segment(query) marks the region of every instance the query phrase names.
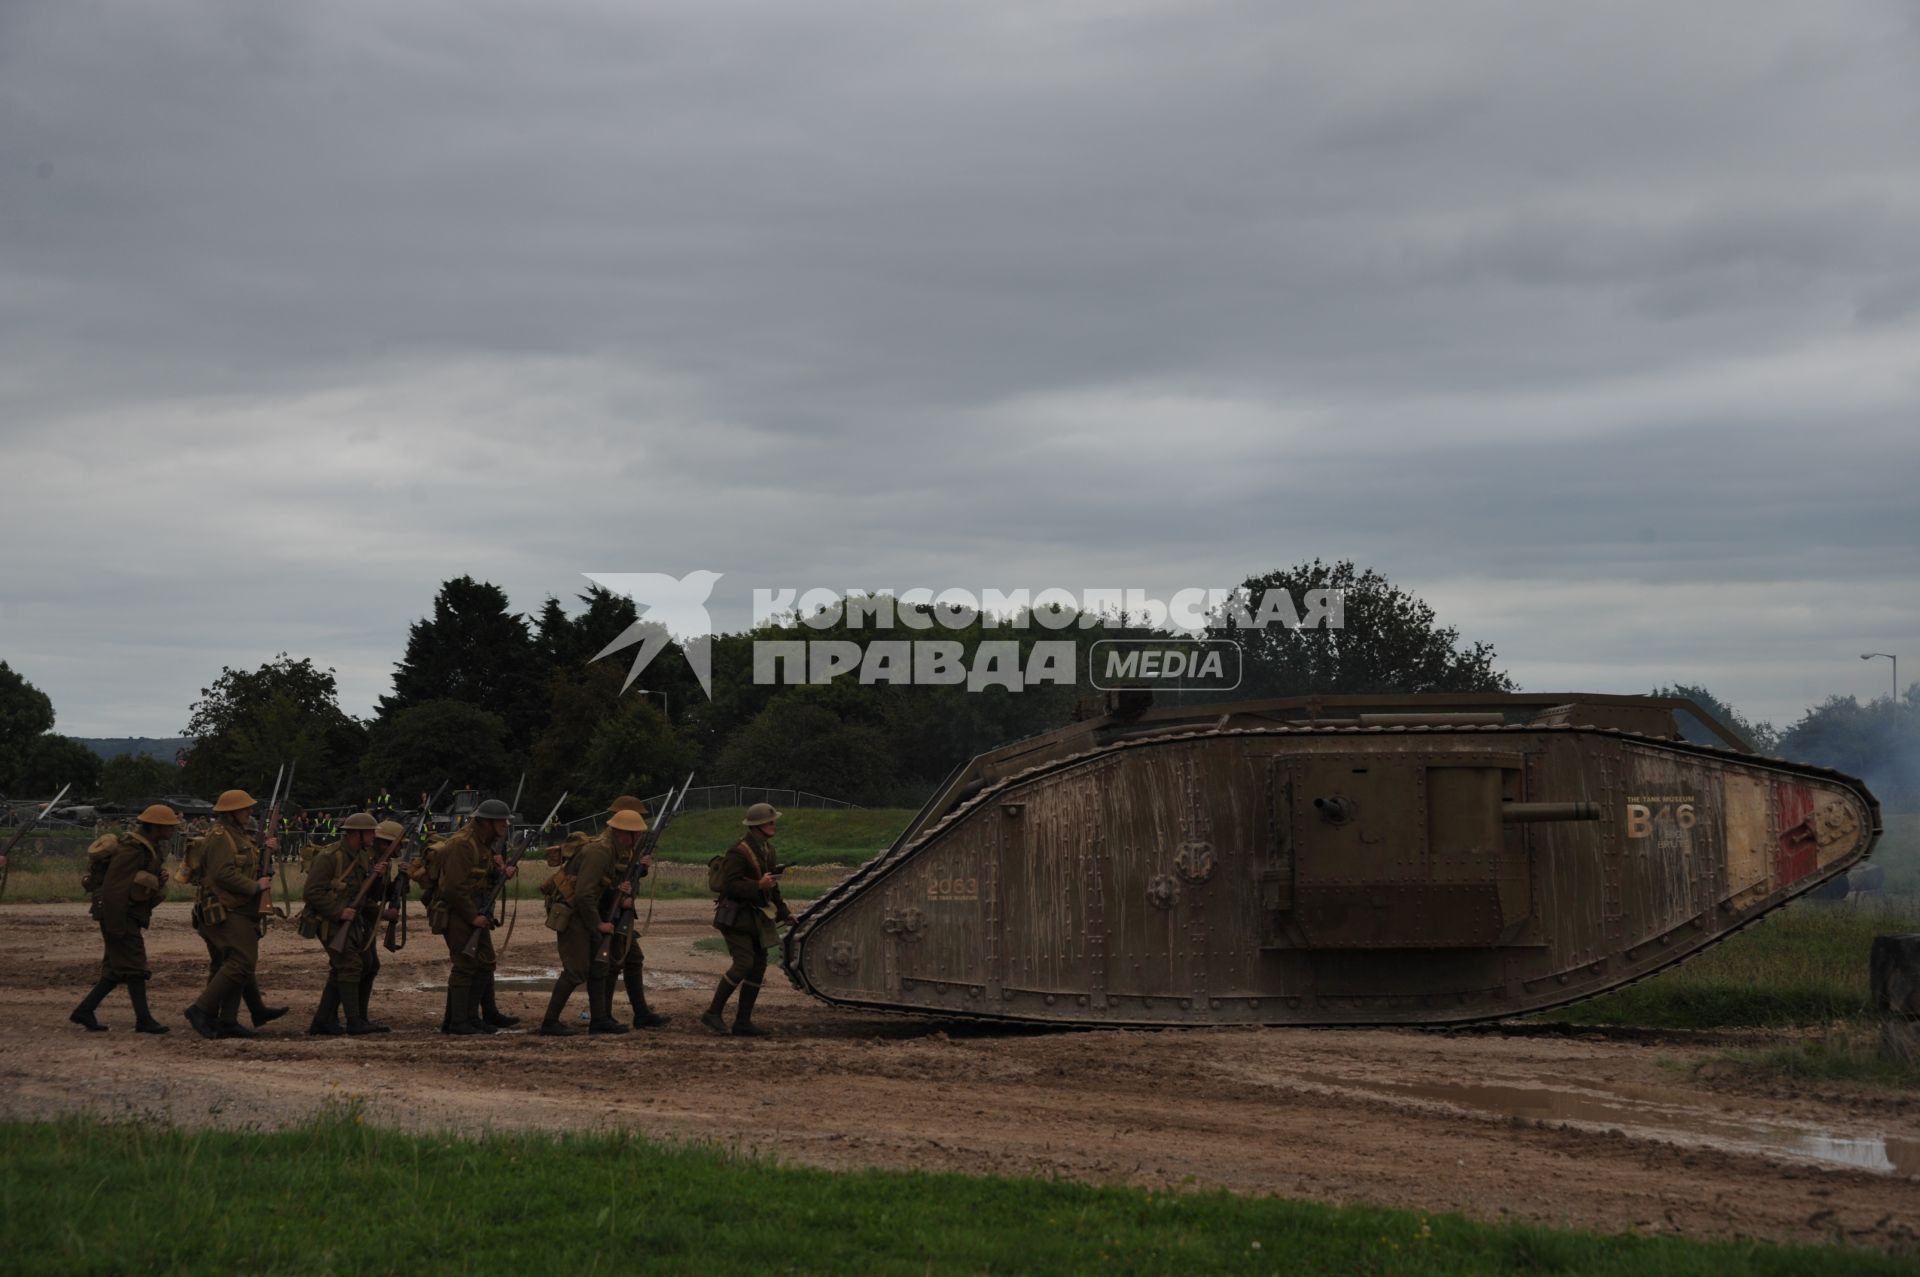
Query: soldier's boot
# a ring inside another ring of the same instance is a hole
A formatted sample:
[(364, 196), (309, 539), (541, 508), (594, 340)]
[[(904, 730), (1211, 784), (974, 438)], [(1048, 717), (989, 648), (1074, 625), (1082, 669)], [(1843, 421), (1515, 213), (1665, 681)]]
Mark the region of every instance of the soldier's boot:
[(451, 985), (449, 985), (444, 1002), (443, 1015), (441, 1030), (442, 1034), (451, 1033), (452, 1023), (453, 995)]
[(715, 1033), (724, 1035), (728, 1033), (728, 1027), (723, 1017), (724, 1010), (736, 987), (728, 976), (722, 975), (709, 1007), (701, 1017), (701, 1023)]
[(185, 1010), (184, 1014), (191, 1027), (204, 1038), (211, 1039), (219, 1037), (221, 1011), (228, 993), (233, 991), (229, 979), (220, 975), (216, 969), (200, 999)]
[(98, 1022), (94, 1013), (104, 999), (117, 985), (118, 981), (112, 978), (104, 978), (98, 981), (69, 1015), (69, 1021), (92, 1032), (107, 1031), (109, 1027)]
[(345, 1034), (339, 1023), (340, 994), (336, 983), (329, 978), (322, 992), (313, 1018), (307, 1031), (310, 1036), (336, 1036)]
[(391, 1025), (372, 1019), (370, 1008), (370, 998), (374, 977), (366, 976), (361, 979), (356, 986), (359, 1006), (362, 1018), (369, 1026), (369, 1031), (373, 1033), (386, 1033), (392, 1031)]
[(141, 979), (128, 979), (125, 983), (136, 1018), (136, 1033), (159, 1035), (169, 1033), (169, 1027), (152, 1016), (147, 998), (146, 981)]
[(630, 1031), (629, 1027), (614, 1018), (612, 1014), (613, 981), (609, 971), (602, 971), (589, 977), (588, 983), (590, 1012), (589, 1033), (594, 1034), (623, 1034)]
[(654, 1011), (647, 1004), (644, 987), (643, 974), (641, 968), (627, 968), (623, 973), (624, 985), (633, 1013), (633, 1028), (648, 1028), (662, 1026), (670, 1022), (671, 1017)]
[(449, 988), (449, 1008), (447, 1026), (442, 1032), (458, 1036), (476, 1035), (495, 1031), (472, 1018), (471, 1011), (473, 989), (469, 987)]
[(731, 1030), (733, 1036), (754, 1037), (768, 1036), (768, 1031), (752, 1023), (751, 1015), (761, 988), (760, 983), (749, 981), (741, 985), (737, 1014)]
[(367, 1018), (364, 1006), (360, 1003), (361, 987), (357, 980), (343, 981), (339, 990), (339, 999), (346, 1014), (345, 1033), (357, 1036), (391, 1031), (387, 1025), (375, 1025)]
[(495, 973), (490, 970), (481, 975), (478, 987), (481, 997), (482, 1018), (486, 1024), (499, 1028), (510, 1027), (520, 1024), (520, 1017), (503, 1013), (498, 1006), (495, 993)]
[(238, 1020), (238, 1013), (244, 996), (242, 990), (234, 989), (228, 993), (222, 1001), (216, 1035), (220, 1038), (250, 1039), (257, 1036), (255, 1031), (240, 1024)]
[(257, 979), (249, 977), (244, 989), (244, 999), (254, 1027), (258, 1028), (287, 1014), (291, 1008), (285, 1007), (270, 1007), (265, 1004)]
[(562, 1018), (567, 1003), (575, 987), (563, 981), (557, 982), (537, 1033), (542, 1036), (576, 1036), (577, 1031), (563, 1022)]

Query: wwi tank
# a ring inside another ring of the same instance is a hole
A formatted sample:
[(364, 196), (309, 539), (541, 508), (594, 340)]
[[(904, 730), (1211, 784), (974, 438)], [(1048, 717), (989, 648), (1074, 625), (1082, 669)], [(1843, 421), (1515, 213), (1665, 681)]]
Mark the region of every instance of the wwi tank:
[[(784, 966), (798, 988), (834, 1005), (951, 1017), (1079, 1025), (1276, 1025), (1455, 1024), (1513, 1016), (1592, 997), (1681, 961), (1866, 858), (1882, 828), (1878, 804), (1860, 781), (1825, 769), (1762, 758), (1690, 700), (1568, 694), (1322, 697), (1153, 710), (1143, 694), (1111, 693), (1076, 724), (981, 755), (949, 778), (894, 845), (804, 913), (785, 941)], [(1687, 717), (1720, 739), (1718, 747), (1687, 742), (1678, 732)]]

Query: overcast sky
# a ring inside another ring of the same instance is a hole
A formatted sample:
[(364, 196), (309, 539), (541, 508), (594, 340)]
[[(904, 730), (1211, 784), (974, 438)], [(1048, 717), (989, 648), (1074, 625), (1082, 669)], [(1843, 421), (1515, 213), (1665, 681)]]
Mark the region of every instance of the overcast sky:
[(743, 619), (751, 586), (1212, 586), (1313, 557), (1351, 557), (1423, 596), (1531, 689), (1628, 692), (1701, 681), (1750, 714), (1784, 724), (1830, 693), (1885, 694), (1887, 650), (1920, 664), (1920, 9), (1909, 3), (1058, 3), (725, 3), (90, 3), (0, 0), (1, 657), (52, 696), (63, 732), (170, 735), (217, 671), (292, 652), (338, 668), (347, 710), (367, 714), (440, 580), (465, 572), (501, 584), (524, 611), (584, 588), (583, 572), (720, 570), (722, 615)]

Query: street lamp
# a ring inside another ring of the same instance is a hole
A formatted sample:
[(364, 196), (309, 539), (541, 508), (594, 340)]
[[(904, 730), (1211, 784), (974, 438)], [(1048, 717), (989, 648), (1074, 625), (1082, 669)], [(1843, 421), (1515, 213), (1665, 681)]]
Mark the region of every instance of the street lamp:
[(1891, 699), (1897, 703), (1899, 698), (1897, 674), (1897, 656), (1887, 653), (1870, 652), (1861, 654), (1860, 659), (1867, 660), (1879, 657), (1884, 657), (1890, 661), (1891, 676)]
[(641, 688), (643, 689), (633, 689), (644, 695), (659, 695), (662, 699), (662, 716), (670, 721), (668, 706), (667, 693), (658, 690)]

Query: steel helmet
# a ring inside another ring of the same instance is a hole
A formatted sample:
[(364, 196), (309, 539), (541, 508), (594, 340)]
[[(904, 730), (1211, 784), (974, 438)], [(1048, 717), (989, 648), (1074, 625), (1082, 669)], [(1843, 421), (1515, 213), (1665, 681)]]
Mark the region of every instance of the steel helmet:
[(608, 822), (608, 828), (635, 833), (645, 831), (648, 827), (644, 818), (637, 810), (619, 810), (614, 813)]
[(245, 791), (237, 788), (225, 791), (219, 795), (213, 807), (215, 813), (228, 813), (243, 810), (257, 806), (258, 802)]
[(496, 820), (512, 820), (512, 811), (503, 801), (496, 799), (487, 799), (479, 804), (473, 814), (473, 819)]
[(357, 812), (348, 816), (341, 822), (339, 827), (344, 831), (365, 831), (377, 829), (377, 823), (372, 815), (366, 812)]
[(386, 842), (397, 842), (405, 836), (405, 828), (399, 821), (387, 820), (378, 823), (375, 832), (376, 840)]
[(179, 815), (170, 806), (156, 803), (147, 807), (135, 820), (140, 824), (168, 827), (173, 827), (182, 823)]
[(648, 812), (647, 805), (641, 800), (631, 795), (621, 795), (612, 801), (609, 808), (611, 812), (633, 811), (645, 816)]
[(743, 825), (750, 827), (773, 823), (782, 817), (782, 813), (778, 811), (770, 804), (763, 802), (755, 804), (748, 809)]

